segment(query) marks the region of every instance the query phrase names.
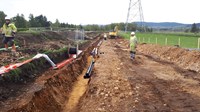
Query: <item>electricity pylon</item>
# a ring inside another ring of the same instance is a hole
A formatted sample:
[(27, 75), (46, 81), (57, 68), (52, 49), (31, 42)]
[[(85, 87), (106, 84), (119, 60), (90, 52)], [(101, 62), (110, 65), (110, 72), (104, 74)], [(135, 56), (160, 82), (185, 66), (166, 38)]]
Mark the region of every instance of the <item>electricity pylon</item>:
[(142, 7), (141, 2), (141, 0), (130, 0), (129, 5), (127, 16), (125, 28), (125, 32), (126, 32), (128, 27), (128, 23), (137, 22), (141, 23), (139, 24), (141, 28), (144, 28), (142, 29), (146, 32), (145, 26), (144, 23), (144, 19)]

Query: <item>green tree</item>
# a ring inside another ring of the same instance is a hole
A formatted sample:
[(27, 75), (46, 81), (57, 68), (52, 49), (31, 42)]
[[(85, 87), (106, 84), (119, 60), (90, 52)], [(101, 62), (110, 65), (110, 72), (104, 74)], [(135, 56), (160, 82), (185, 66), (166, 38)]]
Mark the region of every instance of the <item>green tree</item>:
[(89, 31), (100, 31), (101, 27), (101, 26), (94, 24), (92, 25), (87, 25), (83, 27), (84, 30)]
[(119, 23), (119, 30), (125, 31), (125, 23), (121, 22), (123, 23)]
[(190, 29), (185, 29), (184, 31), (185, 33), (189, 33), (190, 31)]
[(27, 21), (25, 19), (23, 14), (19, 15), (18, 13), (17, 16), (13, 18), (13, 20), (15, 23), (16, 27), (21, 28), (27, 28)]
[(197, 33), (199, 32), (199, 28), (197, 27), (196, 23), (193, 23), (191, 27), (191, 32), (196, 34)]
[(81, 24), (79, 25), (78, 26), (79, 29), (83, 29), (83, 27)]
[(5, 22), (5, 18), (7, 15), (2, 11), (0, 11), (0, 27), (2, 27)]
[(111, 26), (112, 25), (105, 25), (105, 31), (110, 31), (112, 29)]
[(32, 13), (31, 15), (30, 13), (29, 18), (29, 23), (30, 27), (37, 27), (37, 23)]
[(63, 27), (64, 28), (68, 26), (68, 23), (60, 23), (60, 27)]
[(46, 16), (41, 15), (34, 17), (33, 14), (30, 14), (29, 17), (29, 21), (30, 27), (49, 27), (51, 22), (49, 20), (48, 22)]
[(138, 24), (132, 23), (128, 23), (128, 27), (127, 30), (130, 31), (134, 31), (139, 30), (140, 32), (141, 28), (136, 25)]
[(60, 27), (61, 25), (58, 19), (56, 19), (56, 22), (52, 24), (52, 27)]
[(40, 15), (38, 16), (37, 17), (36, 15), (35, 20), (37, 24), (37, 27), (49, 27), (50, 26), (50, 22), (48, 21), (47, 20), (46, 16)]

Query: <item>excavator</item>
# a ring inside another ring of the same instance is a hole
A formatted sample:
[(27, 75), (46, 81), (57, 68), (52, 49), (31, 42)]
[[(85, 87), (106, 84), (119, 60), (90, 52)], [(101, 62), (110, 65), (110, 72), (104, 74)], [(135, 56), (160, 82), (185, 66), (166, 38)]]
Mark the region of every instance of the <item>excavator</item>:
[(112, 38), (116, 38), (118, 35), (118, 26), (115, 26), (114, 30), (109, 32), (109, 36), (112, 40)]

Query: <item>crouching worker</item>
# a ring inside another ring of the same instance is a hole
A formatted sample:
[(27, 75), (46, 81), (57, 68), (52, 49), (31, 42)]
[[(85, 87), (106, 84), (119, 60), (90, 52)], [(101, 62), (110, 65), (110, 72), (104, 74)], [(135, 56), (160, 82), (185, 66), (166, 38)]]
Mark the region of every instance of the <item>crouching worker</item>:
[(135, 32), (131, 32), (130, 43), (130, 57), (131, 59), (135, 59), (136, 50), (137, 44), (137, 42), (138, 44), (137, 39), (135, 35)]
[(10, 18), (5, 18), (5, 22), (6, 21), (2, 28), (1, 27), (3, 38), (4, 36), (3, 42), (5, 46), (6, 50), (8, 50), (8, 45), (12, 46), (12, 50), (11, 51), (15, 53), (16, 51), (16, 49), (14, 41), (15, 35), (17, 30), (16, 26), (12, 23), (11, 22)]

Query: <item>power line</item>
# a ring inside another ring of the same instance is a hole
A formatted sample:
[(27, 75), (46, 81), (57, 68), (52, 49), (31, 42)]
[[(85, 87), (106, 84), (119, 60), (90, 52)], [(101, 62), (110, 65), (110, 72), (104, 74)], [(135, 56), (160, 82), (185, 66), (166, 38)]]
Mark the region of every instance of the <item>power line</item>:
[(144, 22), (143, 10), (142, 9), (141, 0), (130, 0), (129, 5), (127, 16), (125, 28), (125, 32), (126, 32), (128, 28), (128, 24), (134, 22), (140, 22), (140, 25), (143, 30), (146, 31), (145, 27)]

